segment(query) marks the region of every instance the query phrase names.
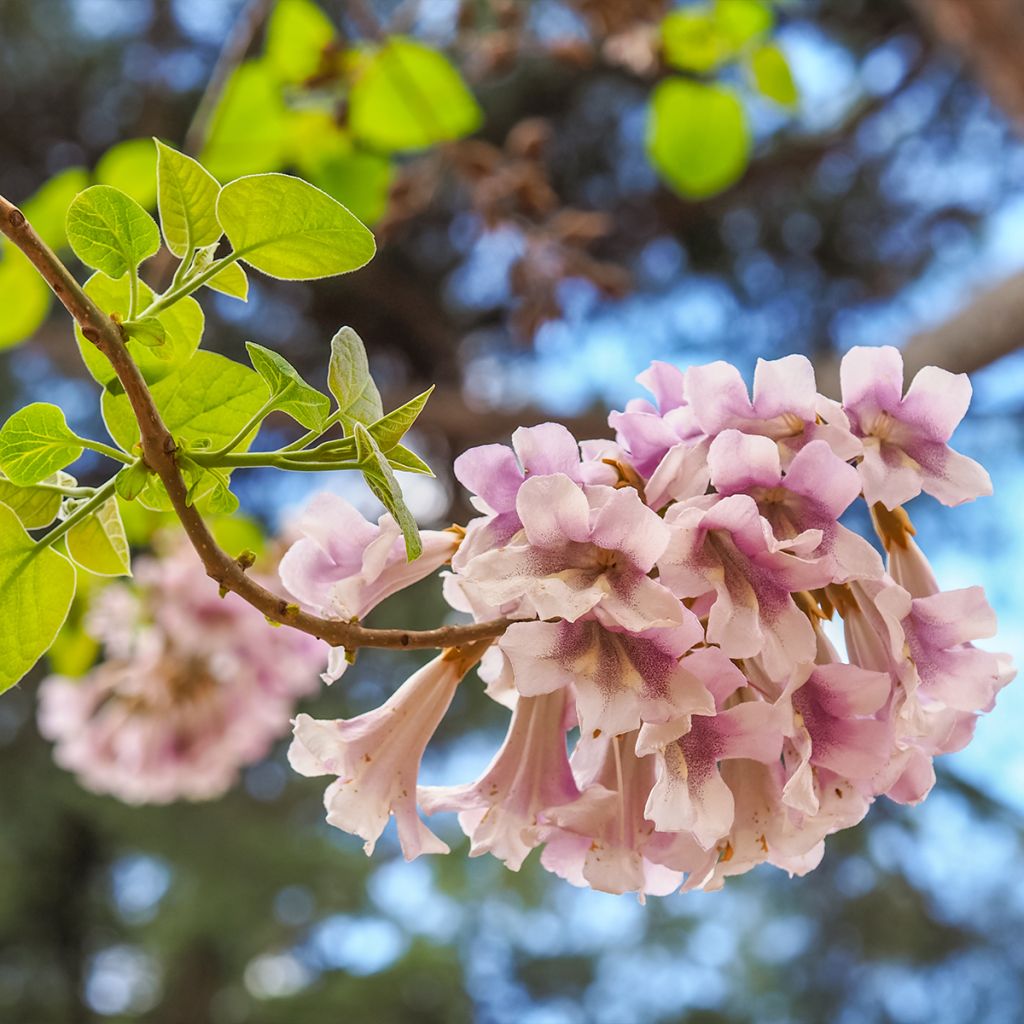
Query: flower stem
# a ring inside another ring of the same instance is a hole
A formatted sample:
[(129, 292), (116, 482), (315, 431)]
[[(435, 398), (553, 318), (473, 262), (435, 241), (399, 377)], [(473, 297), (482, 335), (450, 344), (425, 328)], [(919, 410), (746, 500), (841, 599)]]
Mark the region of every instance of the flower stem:
[(69, 517), (52, 529), (37, 542), (37, 550), (50, 547), (64, 536), (77, 524), (90, 516), (114, 494), (114, 477), (103, 485), (82, 505), (73, 512)]

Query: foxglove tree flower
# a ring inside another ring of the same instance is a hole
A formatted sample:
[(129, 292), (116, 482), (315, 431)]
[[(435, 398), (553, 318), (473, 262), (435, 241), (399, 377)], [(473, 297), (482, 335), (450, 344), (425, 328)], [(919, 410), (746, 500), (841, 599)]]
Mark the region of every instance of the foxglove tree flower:
[(953, 374), (934, 366), (921, 369), (903, 396), (903, 357), (897, 348), (884, 346), (876, 348), (855, 347), (845, 355), (841, 365), (843, 407), (855, 432), (863, 441), (863, 458), (859, 466), (865, 499), (870, 506), (878, 502), (892, 510), (924, 491), (947, 505), (956, 505), (991, 493), (991, 480), (981, 465), (951, 449), (947, 443), (968, 409), (972, 389), (966, 374)]
[(133, 803), (164, 803), (179, 799), (202, 800), (219, 796), (233, 784), (241, 767), (259, 759), (287, 729), (296, 700), (315, 692), (327, 649), (315, 639), (291, 630), (269, 630), (260, 614), (235, 594), (219, 598), (191, 549), (179, 546), (164, 558), (136, 560), (137, 591), (119, 583), (108, 586), (96, 600), (88, 624), (89, 631), (106, 646), (106, 659), (82, 678), (49, 677), (40, 684), (38, 720), (41, 733), (54, 742), (56, 763), (75, 773), (85, 787)]
[[(455, 811), (473, 856), (489, 852), (516, 870), (538, 846), (542, 866), (577, 885), (640, 896), (719, 886), (762, 862), (801, 875), (820, 863), (827, 835), (858, 824), (878, 797), (916, 803), (934, 784), (933, 757), (962, 747), (1013, 673), (1009, 659), (974, 646), (994, 632), (994, 618), (979, 587), (942, 592), (900, 502), (924, 489), (950, 504), (984, 493), (988, 477), (945, 445), (969, 394), (956, 377), (923, 371), (904, 399), (897, 353), (852, 351), (844, 364), (844, 406), (818, 395), (809, 361), (800, 356), (758, 363), (751, 397), (737, 370), (722, 362), (683, 370), (657, 363), (639, 379), (654, 395), (610, 416), (617, 440), (576, 442), (564, 428), (549, 424), (516, 431), (511, 448), (493, 444), (465, 453), (455, 466), (480, 515), (417, 563), (400, 566), (392, 527), (389, 558), (369, 557), (388, 527), (353, 521), (331, 550), (314, 522), (304, 546), (285, 560), (293, 592), (308, 603), (359, 616), (386, 594), (450, 561), (442, 589), (453, 608), (488, 626), (497, 615), (507, 619), (475, 650), (489, 696), (512, 711), (504, 743), (480, 778), (459, 786), (416, 787), (420, 759), (469, 663), (461, 655), (445, 655), (412, 677), (380, 708), (350, 721), (320, 722), (299, 715), (290, 760), (301, 773), (337, 775), (325, 798), (329, 821), (373, 844), (393, 814), (406, 857), (447, 849), (416, 814)], [(885, 555), (839, 521), (863, 499)], [(844, 656), (825, 637), (828, 619), (842, 621)]]
[(478, 645), (465, 650), (449, 649), (414, 674), (379, 708), (350, 720), (322, 721), (301, 713), (294, 721), (294, 739), (289, 751), (289, 762), (296, 771), (305, 776), (333, 775), (337, 777), (324, 794), (328, 823), (363, 838), (366, 854), (371, 854), (391, 815), (396, 819), (400, 844), (407, 861), (425, 853), (448, 853), (448, 847), (427, 828), (417, 814), (417, 784), (419, 767), (425, 748), (447, 710), (463, 676), (478, 661), (485, 648)]

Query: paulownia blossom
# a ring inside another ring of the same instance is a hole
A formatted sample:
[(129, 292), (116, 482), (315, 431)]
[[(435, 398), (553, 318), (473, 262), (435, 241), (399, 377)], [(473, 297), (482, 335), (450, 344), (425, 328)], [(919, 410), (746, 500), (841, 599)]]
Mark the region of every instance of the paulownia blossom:
[[(924, 490), (951, 506), (988, 492), (985, 471), (946, 445), (970, 397), (966, 380), (932, 369), (921, 371), (904, 397), (900, 356), (894, 349), (854, 350), (843, 360), (843, 405), (818, 395), (811, 366), (801, 355), (757, 363), (751, 394), (737, 370), (724, 362), (681, 370), (659, 362), (640, 378), (656, 398), (611, 415), (616, 441), (577, 440), (553, 423), (516, 431), (511, 447), (490, 445), (461, 455), (455, 469), (479, 513), (462, 530), (424, 534), (424, 557), (408, 565), (393, 520), (370, 524), (339, 499), (319, 498), (303, 519), (304, 536), (284, 560), (284, 581), (299, 601), (328, 614), (359, 620), (382, 599), (450, 562), (443, 589), (453, 608), (478, 620), (506, 617), (503, 636), (446, 652), (408, 679), (381, 707), (349, 720), (296, 719), (290, 762), (302, 774), (335, 776), (325, 795), (328, 822), (363, 839), (369, 853), (392, 816), (406, 857), (448, 849), (418, 815), (456, 812), (472, 856), (488, 852), (517, 870), (537, 847), (541, 865), (573, 883), (615, 893), (664, 894), (677, 889), (712, 889), (763, 862), (800, 875), (820, 863), (827, 835), (858, 824), (878, 797), (914, 803), (934, 784), (933, 758), (968, 743), (976, 720), (1014, 675), (1009, 659), (976, 646), (995, 631), (994, 617), (979, 587), (942, 591), (900, 504)], [(509, 714), (506, 738), (478, 779), (451, 787), (420, 786), (420, 761), (460, 685), (479, 658), (486, 690)], [(875, 523), (878, 547), (839, 522), (861, 500)], [(846, 635), (842, 655), (828, 638)]]
[(179, 546), (164, 558), (135, 560), (137, 590), (118, 583), (106, 587), (95, 603), (87, 628), (106, 647), (106, 659), (82, 678), (48, 677), (40, 686), (39, 724), (41, 732), (55, 743), (54, 759), (90, 789), (133, 803), (162, 803), (178, 799), (201, 800), (219, 796), (235, 782), (240, 768), (265, 756), (274, 741), (285, 733), (297, 698), (315, 693), (327, 650), (317, 640), (292, 630), (268, 629), (262, 614), (232, 593), (221, 599), (191, 548)]

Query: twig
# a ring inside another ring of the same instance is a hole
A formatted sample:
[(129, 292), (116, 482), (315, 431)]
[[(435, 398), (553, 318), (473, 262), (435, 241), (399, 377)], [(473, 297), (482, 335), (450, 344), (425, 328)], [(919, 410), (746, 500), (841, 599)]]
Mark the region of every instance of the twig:
[(423, 649), (456, 647), (502, 635), (511, 623), (505, 619), (419, 631), (392, 629), (369, 629), (353, 623), (313, 616), (260, 585), (247, 575), (244, 568), (218, 546), (202, 517), (187, 499), (187, 488), (176, 461), (176, 443), (163, 422), (145, 380), (128, 353), (120, 326), (104, 313), (85, 292), (53, 251), (41, 240), (19, 209), (0, 196), (0, 230), (25, 254), (83, 330), (83, 335), (110, 361), (130, 403), (139, 425), (144, 462), (161, 480), (190, 541), (201, 560), (208, 575), (225, 591), (233, 591), (275, 623), (286, 624), (335, 646), (352, 650), (362, 647)]

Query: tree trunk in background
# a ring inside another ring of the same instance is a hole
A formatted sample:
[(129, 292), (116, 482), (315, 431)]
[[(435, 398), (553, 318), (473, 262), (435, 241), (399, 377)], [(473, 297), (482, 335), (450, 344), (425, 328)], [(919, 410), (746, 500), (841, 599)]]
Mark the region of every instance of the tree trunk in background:
[(1024, 127), (1024, 5), (1018, 0), (913, 0), (914, 6), (941, 40), (962, 55), (991, 96), (1020, 127)]

